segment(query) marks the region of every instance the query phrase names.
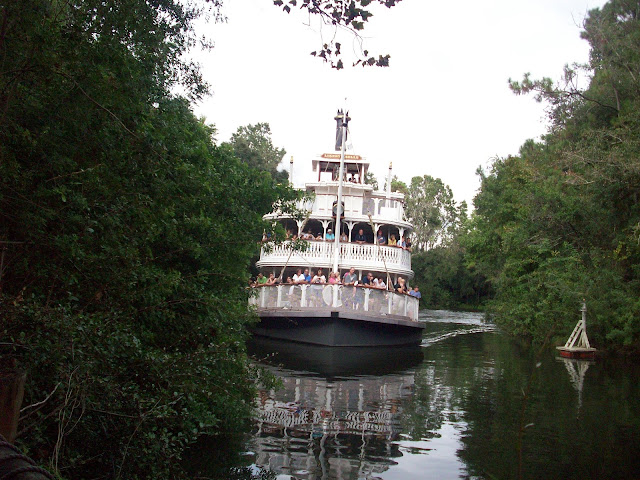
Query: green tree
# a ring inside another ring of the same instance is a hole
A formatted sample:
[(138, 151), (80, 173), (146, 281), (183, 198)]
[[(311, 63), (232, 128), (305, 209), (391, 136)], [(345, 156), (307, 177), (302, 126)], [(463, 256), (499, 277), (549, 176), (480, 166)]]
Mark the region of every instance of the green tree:
[(439, 244), (445, 244), (452, 239), (461, 222), (466, 218), (466, 203), (456, 204), (451, 189), (439, 179), (435, 179), (428, 175), (421, 177), (413, 177), (406, 196), (406, 215), (413, 224), (414, 228), (414, 244), (418, 249), (427, 250)]
[(377, 179), (373, 173), (369, 171), (367, 171), (364, 178), (364, 183), (372, 186), (375, 192), (379, 188)]
[[(102, 1), (58, 2), (36, 0), (2, 6), (2, 25), (0, 92), (0, 241), (4, 250), (0, 287), (0, 352), (28, 372), (24, 411), (18, 441), (37, 461), (46, 462), (65, 478), (183, 478), (180, 462), (183, 449), (203, 433), (236, 431), (245, 425), (251, 410), (253, 374), (244, 349), (246, 327), (253, 320), (247, 309), (247, 267), (264, 227), (261, 218), (278, 200), (296, 199), (296, 193), (237, 159), (229, 146), (216, 147), (211, 140), (213, 130), (194, 117), (186, 99), (171, 96), (170, 89), (189, 68), (179, 59), (192, 38), (191, 23), (198, 11), (166, 1), (152, 7), (147, 1), (106, 4)], [(204, 86), (190, 75), (179, 81), (197, 96)]]
[(279, 171), (276, 169), (286, 154), (286, 150), (274, 146), (271, 137), (271, 131), (268, 123), (257, 123), (259, 124), (239, 127), (232, 136), (229, 143), (237, 157), (251, 167), (255, 169), (267, 171), (276, 179), (282, 182), (286, 182), (289, 174), (285, 171)]
[(482, 307), (491, 294), (491, 286), (486, 279), (475, 267), (468, 265), (466, 251), (457, 238), (445, 246), (437, 246), (426, 251), (419, 251), (412, 256), (412, 268), (415, 273), (414, 284), (418, 285), (422, 293), (422, 306), (427, 308), (468, 309), (477, 309)]
[[(561, 81), (555, 84), (549, 79), (531, 80), (527, 74), (522, 82), (511, 82), (515, 93), (535, 92), (537, 100), (548, 102), (551, 127), (549, 134), (539, 143), (526, 142), (518, 156), (497, 160), (488, 174), (481, 172), (481, 191), (474, 201), (476, 209), (467, 245), (470, 258), (491, 280), (496, 290), (496, 297), (491, 306), (497, 319), (506, 329), (541, 341), (551, 333), (564, 340), (575, 323), (581, 299), (586, 298), (591, 325), (590, 333), (597, 346), (627, 346), (637, 348), (640, 344), (640, 304), (636, 298), (640, 282), (640, 246), (639, 242), (640, 208), (637, 200), (640, 193), (639, 143), (640, 123), (640, 80), (636, 74), (640, 61), (640, 24), (636, 3), (615, 0), (589, 12), (582, 35), (591, 45), (589, 65), (567, 67)], [(591, 80), (586, 89), (577, 88), (576, 75), (580, 69), (590, 74)]]
[[(203, 433), (237, 432), (249, 420), (255, 375), (245, 353), (244, 340), (253, 317), (247, 309), (247, 269), (264, 227), (261, 214), (293, 203), (298, 193), (239, 159), (229, 145), (214, 146), (212, 129), (194, 116), (187, 101), (205, 95), (208, 87), (184, 53), (199, 41), (193, 22), (207, 12), (217, 15), (220, 2), (77, 0), (29, 0), (4, 2), (0, 8), (0, 244), (3, 259), (0, 274), (0, 326), (2, 365), (11, 364), (28, 371), (28, 379), (18, 441), (34, 459), (48, 464), (63, 478), (188, 478), (180, 463), (184, 449)], [(178, 86), (187, 93), (188, 100), (170, 93)]]
[[(406, 196), (408, 193), (408, 187), (405, 182), (402, 181), (398, 179), (399, 178), (395, 175), (394, 175), (391, 181), (391, 191), (394, 192), (398, 192), (402, 193)], [(387, 188), (387, 181), (385, 181), (384, 189), (386, 190)]]

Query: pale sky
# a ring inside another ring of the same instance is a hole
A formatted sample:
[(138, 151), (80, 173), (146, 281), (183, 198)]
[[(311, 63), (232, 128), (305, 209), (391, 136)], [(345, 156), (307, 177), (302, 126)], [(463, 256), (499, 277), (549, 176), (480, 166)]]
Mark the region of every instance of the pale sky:
[[(533, 78), (547, 76), (558, 80), (566, 63), (588, 61), (588, 43), (579, 37), (580, 26), (588, 10), (606, 3), (601, 0), (501, 0), (442, 2), (423, 0), (404, 0), (391, 9), (378, 8), (363, 33), (366, 48), (373, 52), (391, 54), (390, 68), (350, 67), (337, 71), (309, 54), (333, 34), (331, 29), (307, 18), (299, 12), (286, 15), (269, 0), (225, 0), (224, 10), (228, 23), (206, 25), (209, 36), (215, 41), (215, 49), (197, 56), (214, 93), (196, 106), (196, 112), (218, 128), (217, 141), (226, 141), (239, 126), (261, 122), (270, 123), (274, 144), (288, 151), (283, 164), (288, 168), (291, 154), (294, 158), (294, 182), (297, 187), (312, 179), (311, 158), (317, 154), (333, 151), (336, 110), (346, 105), (351, 115), (350, 134), (351, 152), (365, 156), (382, 189), (391, 160), (394, 174), (408, 184), (413, 176), (432, 175), (451, 187), (457, 201), (471, 202), (479, 185), (475, 172), (478, 166), (489, 166), (493, 158), (515, 154), (526, 139), (539, 137), (546, 129), (544, 107), (529, 96), (517, 97), (508, 89), (508, 78), (520, 80), (525, 72), (531, 72)], [(352, 50), (356, 42), (342, 36), (343, 52)]]

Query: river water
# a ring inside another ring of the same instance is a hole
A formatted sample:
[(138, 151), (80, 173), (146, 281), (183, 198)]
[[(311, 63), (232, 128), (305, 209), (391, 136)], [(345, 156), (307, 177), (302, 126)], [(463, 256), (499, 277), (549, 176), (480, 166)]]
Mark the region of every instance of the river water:
[(427, 325), (422, 345), (413, 349), (333, 349), (259, 340), (251, 343), (250, 350), (282, 383), (282, 388), (259, 391), (254, 430), (241, 444), (243, 468), (235, 471), (238, 478), (285, 479), (518, 479), (640, 479), (640, 367), (634, 363), (609, 359), (592, 362), (560, 359), (551, 348), (541, 352), (515, 343), (483, 320), (482, 314), (423, 310), (420, 317)]

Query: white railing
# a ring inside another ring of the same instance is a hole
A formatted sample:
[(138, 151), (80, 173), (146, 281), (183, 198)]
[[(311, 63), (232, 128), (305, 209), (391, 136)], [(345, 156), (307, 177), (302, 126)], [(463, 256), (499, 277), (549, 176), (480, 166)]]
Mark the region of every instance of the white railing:
[[(340, 269), (347, 269), (353, 266), (357, 269), (370, 269), (383, 272), (387, 270), (393, 273), (399, 273), (408, 274), (411, 270), (411, 253), (399, 247), (387, 246), (379, 246), (372, 244), (340, 243)], [(263, 266), (300, 265), (301, 263), (308, 266), (329, 268), (333, 265), (334, 247), (334, 242), (309, 241), (307, 250), (301, 251), (292, 251), (288, 243), (277, 245), (270, 244), (262, 248), (261, 255), (258, 265)]]
[(282, 285), (264, 286), (256, 287), (257, 295), (251, 297), (249, 303), (260, 309), (309, 309), (328, 308), (341, 311), (360, 311), (372, 314), (405, 316), (414, 321), (418, 319), (419, 300), (412, 296), (375, 288), (337, 285), (315, 284), (304, 284), (300, 285), (280, 284)]
[[(371, 213), (371, 219), (372, 223), (391, 224), (399, 224), (406, 223), (403, 199), (402, 195), (394, 192), (388, 200), (385, 192), (374, 192), (368, 196), (344, 195), (345, 209), (344, 214), (346, 220), (365, 222), (369, 222), (369, 213)], [(333, 202), (337, 199), (337, 191), (318, 193), (313, 201), (301, 200), (296, 203), (296, 207), (304, 211), (308, 211), (312, 217), (321, 217), (327, 219), (332, 217)], [(282, 211), (277, 210), (266, 215), (267, 218), (278, 218), (282, 216)], [(373, 211), (371, 212), (365, 206), (369, 201), (373, 201)], [(312, 187), (327, 184), (307, 184)], [(285, 218), (292, 218), (285, 214)], [(391, 207), (389, 201), (393, 202)], [(337, 181), (334, 185), (337, 187)]]

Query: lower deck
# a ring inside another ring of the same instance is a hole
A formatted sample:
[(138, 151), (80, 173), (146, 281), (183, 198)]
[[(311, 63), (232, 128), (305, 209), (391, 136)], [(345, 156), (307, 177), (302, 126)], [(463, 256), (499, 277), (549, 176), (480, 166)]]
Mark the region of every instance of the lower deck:
[(360, 285), (356, 286), (335, 284), (281, 284), (277, 285), (263, 285), (254, 287), (255, 295), (251, 297), (250, 304), (255, 306), (259, 312), (266, 309), (274, 311), (282, 310), (286, 312), (301, 311), (305, 315), (311, 315), (317, 311), (332, 311), (344, 313), (348, 313), (353, 316), (363, 315), (369, 318), (388, 317), (396, 317), (415, 322), (418, 320), (419, 301), (416, 297), (387, 290)]

